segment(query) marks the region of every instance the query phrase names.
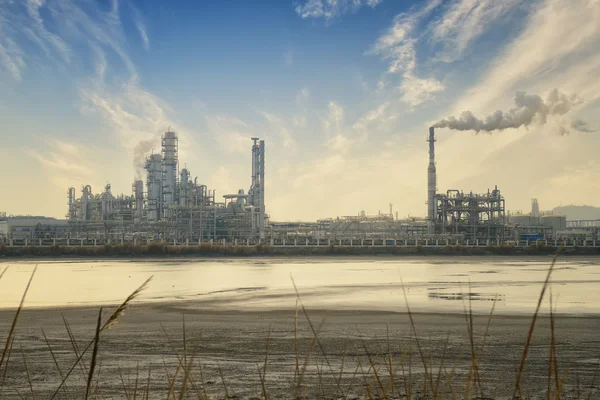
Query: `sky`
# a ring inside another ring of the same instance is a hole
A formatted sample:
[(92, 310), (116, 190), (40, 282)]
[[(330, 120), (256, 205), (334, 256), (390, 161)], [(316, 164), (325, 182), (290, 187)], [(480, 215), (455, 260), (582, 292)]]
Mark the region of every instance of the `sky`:
[[(272, 220), (293, 221), (388, 211), (390, 202), (401, 217), (426, 215), (427, 131), (437, 120), (469, 111), (481, 119), (503, 109), (505, 117), (523, 116), (525, 111), (515, 100), (518, 91), (537, 96), (547, 111), (547, 119), (537, 115), (521, 127), (489, 132), (437, 128), (436, 156), (439, 192), (455, 189), (482, 193), (498, 185), (510, 210), (529, 210), (532, 197), (538, 199), (542, 209), (571, 204), (600, 206), (600, 108), (600, 0), (282, 0), (260, 1), (234, 0), (197, 1), (121, 0), (0, 0), (0, 119), (2, 123), (0, 154), (0, 210), (12, 214), (44, 215), (65, 218), (68, 188), (90, 184), (96, 194), (109, 182), (114, 193), (131, 194), (131, 183), (139, 175), (144, 156), (160, 149), (160, 135), (171, 127), (179, 136), (179, 164), (220, 196), (250, 187), (252, 136), (266, 141), (266, 205)], [(545, 107), (554, 89), (571, 100), (569, 108)]]

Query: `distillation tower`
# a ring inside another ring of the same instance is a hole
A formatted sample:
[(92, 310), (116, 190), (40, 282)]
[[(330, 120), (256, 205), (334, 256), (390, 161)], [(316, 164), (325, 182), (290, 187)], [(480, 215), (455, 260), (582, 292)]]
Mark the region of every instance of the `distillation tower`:
[(264, 186), (265, 172), (265, 145), (264, 140), (259, 140), (259, 138), (252, 138), (253, 142), (252, 151), (252, 183), (248, 195), (248, 203), (252, 208), (252, 230), (261, 240), (265, 240), (265, 190)]

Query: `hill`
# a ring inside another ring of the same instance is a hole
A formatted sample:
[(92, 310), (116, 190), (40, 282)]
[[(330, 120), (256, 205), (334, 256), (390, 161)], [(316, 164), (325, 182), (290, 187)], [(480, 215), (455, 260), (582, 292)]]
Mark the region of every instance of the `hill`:
[(555, 207), (552, 211), (553, 213), (567, 216), (567, 220), (595, 220), (600, 219), (600, 207), (589, 206), (587, 205), (581, 206), (570, 205), (566, 206)]

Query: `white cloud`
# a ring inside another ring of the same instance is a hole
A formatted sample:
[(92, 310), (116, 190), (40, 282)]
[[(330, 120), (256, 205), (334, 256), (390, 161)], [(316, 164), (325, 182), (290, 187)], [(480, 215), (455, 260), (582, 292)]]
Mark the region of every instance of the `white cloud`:
[(238, 118), (221, 115), (206, 116), (206, 125), (212, 136), (224, 152), (231, 154), (242, 154), (247, 153), (251, 146), (251, 142), (250, 138), (254, 136), (251, 127), (246, 123)]
[[(295, 143), (291, 130), (286, 122), (282, 119), (278, 117), (273, 114), (263, 111), (258, 111), (268, 122), (272, 130), (276, 133), (280, 140), (283, 147), (285, 148), (293, 146)], [(295, 124), (296, 120), (292, 118), (292, 123)], [(306, 121), (303, 122), (306, 123)]]
[(330, 101), (328, 105), (328, 116), (323, 122), (324, 129), (329, 139), (330, 138), (342, 134), (342, 130), (344, 121), (344, 109), (339, 105), (333, 101)]
[(95, 157), (98, 153), (98, 149), (92, 149), (79, 143), (74, 142), (70, 142), (47, 138), (37, 138), (44, 145), (37, 148), (31, 148), (26, 150), (27, 154), (41, 165), (43, 173), (54, 183), (64, 188), (71, 186), (74, 182), (87, 183), (96, 182), (94, 162)]
[(460, 58), (465, 49), (478, 37), (487, 30), (491, 24), (507, 14), (517, 6), (526, 2), (525, 0), (455, 0), (449, 4), (447, 11), (438, 19), (432, 22), (430, 25), (432, 33), (431, 40), (441, 42), (444, 46), (444, 50), (441, 55), (441, 59), (446, 62), (450, 62)]
[(306, 0), (303, 4), (298, 5), (295, 10), (301, 18), (321, 18), (328, 20), (350, 12), (356, 12), (361, 8), (367, 6), (373, 8), (380, 4), (384, 0)]
[(136, 8), (130, 3), (131, 8), (133, 11), (134, 23), (142, 41), (144, 49), (148, 51), (150, 47), (150, 42), (146, 26), (144, 23), (143, 18), (141, 14), (137, 8)]
[(376, 108), (369, 111), (357, 120), (352, 127), (357, 131), (363, 133), (363, 135), (368, 135), (369, 131), (380, 128), (384, 124), (396, 120), (397, 116), (389, 112), (391, 103), (387, 102), (382, 104)]
[[(434, 98), (435, 94), (444, 90), (444, 85), (434, 77), (424, 78), (417, 76), (417, 62), (416, 45), (418, 40), (416, 32), (419, 22), (440, 4), (440, 0), (431, 0), (422, 8), (397, 15), (392, 26), (377, 40), (370, 51), (389, 61), (388, 74), (398, 74), (402, 78), (398, 88), (401, 93), (401, 99), (412, 107), (416, 106)], [(380, 81), (379, 87), (383, 89), (384, 82)]]
[(436, 94), (445, 90), (445, 85), (435, 77), (423, 77), (418, 74), (417, 51), (418, 44), (439, 45), (444, 49), (434, 61), (452, 62), (460, 58), (469, 45), (490, 28), (492, 24), (508, 14), (512, 10), (526, 1), (522, 0), (508, 0), (504, 1), (486, 0), (454, 0), (445, 5), (440, 16), (432, 20), (426, 21), (432, 11), (442, 6), (442, 0), (430, 0), (422, 6), (397, 15), (391, 27), (376, 41), (370, 52), (377, 54), (389, 62), (387, 73), (400, 75), (401, 82), (397, 87), (401, 94), (401, 100), (412, 107), (434, 99)]

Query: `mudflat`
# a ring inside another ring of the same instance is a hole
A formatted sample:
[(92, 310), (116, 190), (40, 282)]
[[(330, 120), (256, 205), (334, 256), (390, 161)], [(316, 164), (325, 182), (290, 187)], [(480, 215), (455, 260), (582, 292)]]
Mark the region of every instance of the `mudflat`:
[[(302, 311), (289, 310), (261, 311), (212, 310), (190, 302), (133, 304), (117, 325), (103, 333), (100, 340), (92, 398), (145, 398), (147, 391), (150, 398), (167, 398), (173, 377), (177, 376), (172, 389), (178, 398), (187, 370), (186, 389), (188, 398), (233, 398), (248, 399), (265, 397), (283, 399), (305, 396), (309, 398), (383, 398), (404, 398), (409, 389), (414, 397), (435, 391), (450, 399), (453, 389), (462, 395), (468, 387), (475, 398), (507, 398), (511, 396), (531, 320), (530, 316), (499, 315), (492, 317), (486, 338), (487, 315), (473, 315), (473, 340), (479, 371), (467, 386), (472, 364), (472, 350), (467, 318), (464, 314), (413, 313), (418, 343), (406, 312), (307, 310), (318, 341)], [(0, 396), (4, 398), (32, 398), (49, 398), (75, 361), (75, 351), (62, 317), (66, 320), (80, 353), (94, 337), (98, 308), (25, 309), (20, 316), (11, 356)], [(557, 315), (555, 319), (555, 338), (558, 373), (552, 372), (552, 388), (557, 376), (563, 390), (563, 398), (600, 398), (600, 377), (595, 378), (600, 354), (600, 318)], [(546, 398), (551, 334), (549, 316), (539, 316), (522, 378), (522, 391), (529, 398)], [(85, 391), (92, 346), (82, 364), (75, 368), (56, 398), (80, 398)], [(6, 338), (15, 310), (1, 310), (0, 315), (0, 331)], [(177, 367), (183, 359), (188, 368)], [(105, 309), (107, 316), (113, 309)]]

